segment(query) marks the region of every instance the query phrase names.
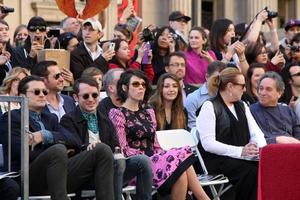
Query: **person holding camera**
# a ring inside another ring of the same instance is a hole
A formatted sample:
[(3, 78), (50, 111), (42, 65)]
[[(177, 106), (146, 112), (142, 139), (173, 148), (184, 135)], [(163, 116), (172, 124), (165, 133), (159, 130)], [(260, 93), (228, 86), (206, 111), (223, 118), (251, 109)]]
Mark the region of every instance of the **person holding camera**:
[(50, 48), (50, 41), (47, 37), (47, 26), (46, 22), (42, 17), (38, 16), (33, 16), (29, 21), (27, 26), (28, 32), (28, 36), (25, 42), (25, 45), (23, 46), (16, 47), (15, 50), (17, 55), (11, 58), (16, 63), (16, 65), (26, 68), (30, 70), (33, 68), (37, 61), (37, 56), (40, 51), (46, 48)]
[(296, 34), (300, 32), (300, 20), (294, 19), (290, 19), (285, 25), (284, 30), (285, 28), (285, 36), (280, 42), (280, 48), (283, 50), (290, 44), (292, 39)]
[(246, 46), (243, 42), (239, 41), (232, 42), (232, 38), (236, 37), (235, 36), (234, 24), (231, 20), (224, 18), (225, 19), (221, 19), (215, 20), (211, 28), (210, 33), (210, 38), (211, 47), (215, 54), (218, 60), (219, 60), (226, 63), (232, 62), (236, 63), (235, 64), (245, 76), (249, 67), (248, 63), (245, 57), (245, 50)]
[(185, 35), (184, 34), (186, 30), (187, 23), (191, 20), (191, 17), (184, 15), (182, 12), (178, 11), (173, 11), (169, 16), (169, 25), (175, 32), (178, 38), (179, 48), (181, 51), (185, 51), (188, 47), (188, 40), (187, 40)]
[(1, 19), (0, 20), (0, 84), (2, 84), (2, 82), (11, 70), (14, 65), (11, 61), (11, 55), (13, 54), (11, 45), (10, 44), (9, 39), (10, 41), (9, 30), (9, 26), (7, 22)]
[(176, 39), (175, 32), (172, 28), (168, 26), (164, 26), (164, 27), (158, 29), (151, 47), (153, 55), (152, 62), (154, 73), (153, 84), (157, 83), (159, 77), (166, 72), (165, 69), (166, 61), (170, 54), (175, 51), (179, 50), (179, 45), (177, 40)]
[(287, 63), (291, 64), (295, 64), (300, 63), (300, 32), (296, 34), (295, 34), (291, 41), (289, 45), (285, 48), (287, 55), (290, 58), (287, 61)]
[[(127, 41), (123, 39), (117, 39), (111, 41), (112, 47), (115, 53), (115, 54), (109, 63), (109, 69), (120, 68), (125, 69), (125, 70), (130, 68), (133, 69), (139, 69), (145, 72), (150, 81), (152, 81), (154, 76), (154, 73), (153, 68), (151, 63), (152, 59), (152, 51), (151, 49), (147, 49), (147, 45), (146, 43), (142, 43), (142, 45), (138, 47), (137, 52), (137, 58), (135, 59), (130, 57), (130, 50), (129, 45)], [(144, 57), (145, 55), (148, 59), (143, 59)]]

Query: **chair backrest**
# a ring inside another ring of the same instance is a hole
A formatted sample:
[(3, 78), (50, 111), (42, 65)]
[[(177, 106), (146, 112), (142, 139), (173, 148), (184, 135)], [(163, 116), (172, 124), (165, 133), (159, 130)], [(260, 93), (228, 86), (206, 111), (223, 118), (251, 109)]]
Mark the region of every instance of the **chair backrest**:
[(258, 200), (263, 200), (267, 199), (278, 200), (284, 199), (287, 200), (296, 199), (300, 199), (300, 192), (299, 188), (300, 182), (300, 144), (272, 144), (266, 146), (261, 150), (259, 166), (258, 187)]
[(182, 129), (175, 129), (171, 130), (167, 130), (159, 131), (156, 132), (158, 140), (158, 141), (161, 147), (166, 150), (176, 147), (190, 146), (193, 151), (195, 152), (203, 170), (204, 174), (208, 174), (208, 172), (203, 159), (197, 147), (199, 140), (197, 136), (197, 131), (196, 129), (192, 129), (191, 133), (186, 130)]
[(191, 133), (190, 134), (187, 130), (181, 129), (174, 129), (172, 130), (166, 130), (158, 131), (156, 132), (159, 143), (161, 147), (165, 150), (166, 150), (177, 147), (189, 146), (192, 148), (196, 147), (197, 145)]

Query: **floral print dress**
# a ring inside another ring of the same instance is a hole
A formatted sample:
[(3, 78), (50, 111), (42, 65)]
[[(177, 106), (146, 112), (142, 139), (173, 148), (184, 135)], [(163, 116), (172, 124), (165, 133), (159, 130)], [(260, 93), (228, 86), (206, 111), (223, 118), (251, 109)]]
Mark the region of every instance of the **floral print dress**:
[(189, 147), (180, 148), (176, 148), (166, 151), (162, 150), (156, 138), (156, 120), (154, 111), (149, 105), (141, 108), (137, 111), (132, 111), (123, 107), (116, 109), (111, 109), (109, 116), (115, 127), (121, 148), (126, 157), (139, 154), (145, 154), (149, 156), (151, 160), (153, 175), (153, 183), (160, 193), (164, 194), (169, 193), (172, 186), (182, 174), (185, 171), (194, 163), (196, 159), (193, 153)]

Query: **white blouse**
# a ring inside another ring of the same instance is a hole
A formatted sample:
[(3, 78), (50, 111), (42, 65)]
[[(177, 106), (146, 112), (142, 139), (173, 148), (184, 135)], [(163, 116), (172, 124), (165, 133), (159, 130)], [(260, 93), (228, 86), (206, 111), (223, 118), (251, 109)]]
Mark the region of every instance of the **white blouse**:
[[(235, 158), (242, 158), (241, 154), (242, 152), (243, 146), (236, 146), (230, 145), (220, 142), (216, 140), (216, 132), (215, 128), (216, 124), (216, 118), (212, 102), (207, 100), (203, 105), (199, 114), (196, 120), (196, 127), (199, 133), (202, 146), (208, 152), (213, 153), (218, 155), (227, 156)], [(246, 117), (247, 118), (250, 135), (250, 141), (256, 143), (259, 148), (260, 148), (266, 145), (266, 141), (263, 133), (257, 124), (250, 111), (248, 106), (244, 103), (245, 107)], [(228, 107), (233, 114), (236, 118), (236, 113), (233, 105), (232, 107)]]

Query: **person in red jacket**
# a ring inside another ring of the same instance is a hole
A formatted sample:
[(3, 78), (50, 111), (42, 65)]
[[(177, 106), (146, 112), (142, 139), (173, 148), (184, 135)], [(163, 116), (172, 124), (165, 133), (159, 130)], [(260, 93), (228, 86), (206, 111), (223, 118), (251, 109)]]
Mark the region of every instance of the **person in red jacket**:
[(115, 54), (109, 63), (109, 69), (119, 68), (128, 69), (137, 69), (141, 70), (145, 72), (150, 81), (152, 81), (154, 76), (154, 72), (153, 67), (151, 63), (152, 57), (152, 53), (150, 49), (148, 52), (148, 58), (146, 62), (142, 62), (144, 56), (147, 52), (145, 43), (141, 45), (138, 49), (137, 58), (135, 59), (130, 57), (130, 49), (128, 44), (126, 40), (122, 39), (115, 39), (117, 40), (112, 40), (111, 43), (115, 43), (114, 48)]

